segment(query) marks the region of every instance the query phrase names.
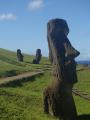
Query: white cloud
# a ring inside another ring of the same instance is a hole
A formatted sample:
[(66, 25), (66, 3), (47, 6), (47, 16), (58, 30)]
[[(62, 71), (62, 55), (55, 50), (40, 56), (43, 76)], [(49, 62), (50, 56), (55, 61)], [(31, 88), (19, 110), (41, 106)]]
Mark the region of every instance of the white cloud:
[(43, 0), (31, 0), (33, 1), (29, 2), (28, 7), (29, 10), (31, 11), (39, 9), (43, 7), (44, 5)]
[(2, 13), (4, 14), (0, 14), (0, 20), (16, 20), (16, 16), (15, 15), (11, 13), (6, 13), (8, 14)]

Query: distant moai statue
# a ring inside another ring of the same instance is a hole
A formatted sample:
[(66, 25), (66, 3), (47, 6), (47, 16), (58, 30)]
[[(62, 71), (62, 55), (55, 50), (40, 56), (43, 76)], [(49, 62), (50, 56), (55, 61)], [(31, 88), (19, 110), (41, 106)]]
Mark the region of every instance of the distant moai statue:
[(42, 56), (41, 51), (41, 49), (37, 49), (36, 52), (36, 56), (34, 60), (33, 58), (33, 64), (39, 64)]
[(23, 58), (24, 56), (22, 54), (20, 49), (17, 49), (17, 60), (23, 62)]
[(39, 65), (39, 63), (40, 61), (42, 56), (41, 51), (41, 49), (37, 49), (36, 54), (36, 60)]

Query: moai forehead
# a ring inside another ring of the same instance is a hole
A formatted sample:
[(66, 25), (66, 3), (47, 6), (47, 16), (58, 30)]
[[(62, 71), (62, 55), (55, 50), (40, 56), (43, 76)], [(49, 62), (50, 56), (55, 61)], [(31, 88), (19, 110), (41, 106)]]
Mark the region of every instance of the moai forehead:
[(65, 32), (63, 31), (67, 32), (68, 35), (69, 31), (69, 28), (67, 23), (66, 20), (62, 19), (55, 18), (57, 19), (53, 19), (48, 22), (47, 27), (49, 32), (55, 31), (58, 30), (60, 31), (58, 32), (62, 31), (60, 32)]

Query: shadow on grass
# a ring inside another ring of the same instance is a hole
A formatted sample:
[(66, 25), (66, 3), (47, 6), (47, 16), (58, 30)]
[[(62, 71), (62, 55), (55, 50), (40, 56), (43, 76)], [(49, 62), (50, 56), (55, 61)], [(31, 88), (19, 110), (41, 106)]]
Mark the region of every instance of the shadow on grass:
[(82, 114), (84, 115), (79, 115), (78, 120), (90, 120), (90, 114)]
[(25, 63), (30, 64), (32, 64), (32, 61), (28, 62), (29, 61), (25, 61)]
[[(23, 85), (23, 83), (30, 82), (34, 82), (35, 81), (37, 76), (33, 76), (31, 77), (25, 78), (13, 81), (10, 82), (5, 84), (0, 85), (0, 87), (14, 87), (14, 88), (18, 87), (22, 87)], [(38, 77), (40, 77), (44, 74), (39, 74)]]

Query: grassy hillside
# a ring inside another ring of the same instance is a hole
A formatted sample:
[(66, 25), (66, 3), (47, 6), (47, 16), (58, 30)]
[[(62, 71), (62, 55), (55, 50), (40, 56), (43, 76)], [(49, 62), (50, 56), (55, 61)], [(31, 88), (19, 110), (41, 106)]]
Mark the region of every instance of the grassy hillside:
[[(4, 87), (0, 89), (0, 116), (1, 120), (57, 120), (57, 119), (49, 115), (44, 114), (43, 109), (43, 94), (42, 94), (44, 87), (46, 87), (50, 83), (52, 79), (49, 72), (46, 72), (45, 74), (35, 78), (34, 77), (30, 79), (31, 80), (25, 83), (20, 83), (17, 85), (13, 87), (13, 85), (7, 86), (9, 87)], [(79, 97), (75, 96), (74, 95), (76, 106), (77, 106), (78, 114), (81, 115), (87, 115), (83, 118), (81, 119), (80, 117), (80, 120), (90, 120), (90, 115), (88, 118), (88, 116), (90, 113), (90, 102)], [(84, 75), (88, 72), (86, 71), (83, 72), (85, 72), (82, 77), (86, 78), (84, 79), (83, 80), (79, 74), (79, 81), (75, 87), (85, 90), (87, 87), (87, 91), (90, 91), (90, 88), (86, 86), (88, 85), (83, 83), (84, 82), (88, 83), (87, 82), (89, 81), (90, 83), (90, 74), (88, 77)]]
[[(78, 82), (74, 87), (84, 92), (89, 94), (90, 96), (90, 69), (85, 69), (87, 70), (79, 71), (77, 72), (78, 78)], [(76, 106), (77, 104), (77, 109), (79, 114), (86, 114), (87, 115), (88, 113), (89, 117), (89, 118), (88, 118), (84, 120), (89, 120), (90, 118), (90, 105), (90, 101), (86, 100), (82, 99), (84, 98), (76, 97), (75, 95)], [(83, 120), (85, 119), (80, 119)]]
[[(27, 80), (29, 81), (25, 82), (22, 82), (18, 81), (18, 84), (15, 84), (14, 82), (8, 86), (0, 88), (0, 120), (56, 120), (58, 119), (49, 115), (44, 114), (43, 109), (43, 90), (47, 85), (51, 83), (52, 79), (52, 76), (51, 76), (49, 71), (46, 71), (44, 74), (37, 77), (33, 77)], [(11, 72), (9, 71), (16, 70), (14, 71), (18, 73), (30, 70), (38, 70), (36, 69), (47, 67), (47, 66), (49, 63), (47, 58), (43, 58), (40, 65), (35, 65), (31, 64), (32, 60), (34, 56), (31, 56), (24, 54), (25, 58), (23, 63), (19, 62), (17, 62), (16, 57), (16, 53), (9, 51), (1, 49), (0, 50), (0, 72), (1, 76), (3, 72), (4, 75), (2, 76), (5, 76), (7, 71)], [(90, 101), (88, 101), (79, 97), (74, 95), (74, 97), (78, 113), (79, 117), (79, 120), (90, 120)], [(86, 92), (90, 94), (90, 69), (86, 70), (80, 71), (77, 72), (79, 81), (74, 87)]]
[(4, 77), (11, 76), (24, 72), (29, 71), (34, 71), (44, 67), (48, 65), (46, 64), (49, 64), (48, 59), (44, 57), (42, 59), (40, 64), (38, 65), (36, 65), (32, 64), (32, 61), (34, 57), (35, 56), (24, 54), (24, 62), (18, 62), (16, 56), (16, 52), (13, 52), (8, 50), (2, 49), (0, 47), (0, 77)]

